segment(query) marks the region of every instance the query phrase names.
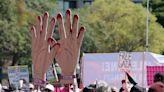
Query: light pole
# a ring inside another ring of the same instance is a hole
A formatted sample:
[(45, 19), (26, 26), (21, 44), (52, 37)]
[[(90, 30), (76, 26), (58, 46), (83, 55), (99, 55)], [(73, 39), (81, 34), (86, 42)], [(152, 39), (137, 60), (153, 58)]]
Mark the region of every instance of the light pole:
[(148, 38), (149, 26), (149, 0), (147, 0), (147, 9), (146, 16), (147, 14), (146, 19), (146, 52), (148, 52)]
[[(148, 42), (148, 38), (149, 26), (149, 0), (147, 0), (147, 6), (146, 19), (146, 52), (148, 52), (148, 44), (149, 46)], [(142, 69), (142, 86), (144, 86), (144, 82), (145, 80), (144, 81), (145, 75), (145, 61), (146, 63), (145, 58), (146, 58), (145, 55), (146, 53), (144, 51), (143, 56)]]

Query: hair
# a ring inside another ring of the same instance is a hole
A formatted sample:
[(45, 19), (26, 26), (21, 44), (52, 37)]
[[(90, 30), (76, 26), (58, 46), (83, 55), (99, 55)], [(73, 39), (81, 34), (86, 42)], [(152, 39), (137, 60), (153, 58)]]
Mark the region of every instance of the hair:
[(28, 82), (24, 79), (19, 79), (22, 80), (25, 85), (26, 83)]
[(102, 81), (97, 81), (96, 88), (96, 92), (111, 92), (111, 89), (106, 82)]
[(122, 84), (126, 82), (126, 80), (122, 80), (121, 82)]
[(157, 72), (154, 76), (154, 82), (160, 82), (164, 83), (164, 74), (158, 73)]
[(9, 89), (13, 91), (14, 90), (16, 90), (16, 86), (14, 84), (10, 84)]
[(153, 89), (149, 88), (148, 92), (157, 92)]
[(83, 90), (83, 92), (95, 92), (95, 89), (91, 87), (85, 87)]

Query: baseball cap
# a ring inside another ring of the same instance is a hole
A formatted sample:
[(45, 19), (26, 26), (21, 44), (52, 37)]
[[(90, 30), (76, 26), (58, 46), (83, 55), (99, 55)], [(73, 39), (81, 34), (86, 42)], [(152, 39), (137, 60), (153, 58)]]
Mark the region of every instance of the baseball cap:
[(54, 91), (54, 86), (50, 84), (47, 84), (45, 87), (45, 89), (50, 89), (48, 90)]

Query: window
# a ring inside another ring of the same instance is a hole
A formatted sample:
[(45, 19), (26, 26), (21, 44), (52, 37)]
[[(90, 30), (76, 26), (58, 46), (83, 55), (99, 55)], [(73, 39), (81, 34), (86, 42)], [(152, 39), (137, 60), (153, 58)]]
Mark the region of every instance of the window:
[(68, 1), (64, 1), (64, 10), (68, 9), (69, 7), (69, 2)]
[(71, 9), (77, 8), (77, 1), (69, 1), (69, 8), (73, 8)]
[(84, 1), (83, 3), (87, 5), (91, 5), (92, 3), (92, 1)]

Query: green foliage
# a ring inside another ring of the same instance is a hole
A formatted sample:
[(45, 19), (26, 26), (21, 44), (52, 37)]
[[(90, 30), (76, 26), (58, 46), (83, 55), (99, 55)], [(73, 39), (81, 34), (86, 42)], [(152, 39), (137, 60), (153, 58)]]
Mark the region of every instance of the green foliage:
[(30, 29), (29, 27), (35, 23), (36, 17), (37, 15), (41, 14), (46, 11), (51, 11), (54, 9), (55, 1), (56, 0), (51, 0), (47, 1), (43, 0), (0, 0), (0, 42), (0, 61), (1, 65), (6, 64), (10, 61), (11, 61), (8, 65), (22, 64), (26, 64), (30, 65), (31, 63), (31, 42)]
[[(91, 41), (87, 43), (88, 45), (81, 47), (87, 52), (92, 52), (91, 48), (92, 49), (94, 46), (96, 51), (93, 52), (108, 52), (129, 51), (145, 51), (145, 45), (146, 21), (146, 9), (141, 6), (142, 5), (135, 4), (129, 0), (95, 0), (91, 6), (87, 6), (80, 10), (80, 17), (82, 21), (82, 24), (85, 24), (87, 30), (86, 35)], [(164, 37), (164, 29), (157, 23), (156, 22), (156, 17), (151, 14), (148, 16), (150, 17), (149, 38), (149, 51), (153, 52), (160, 53), (164, 50), (164, 45), (160, 43), (164, 41), (163, 35)], [(84, 43), (87, 42), (84, 39)]]
[[(164, 28), (164, 0), (149, 0), (149, 4), (150, 10), (153, 14), (155, 14), (157, 18), (157, 22), (159, 22)], [(144, 0), (143, 6), (144, 4), (145, 8), (147, 4), (146, 1), (148, 0)]]

